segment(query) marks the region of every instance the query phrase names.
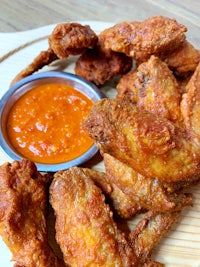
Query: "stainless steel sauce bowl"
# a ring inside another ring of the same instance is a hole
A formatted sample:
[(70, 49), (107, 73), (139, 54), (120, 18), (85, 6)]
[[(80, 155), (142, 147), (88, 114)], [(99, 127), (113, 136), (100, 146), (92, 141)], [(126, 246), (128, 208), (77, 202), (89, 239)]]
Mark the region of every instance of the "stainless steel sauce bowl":
[[(3, 96), (0, 101), (0, 144), (2, 148), (8, 156), (14, 160), (20, 160), (25, 157), (21, 156), (12, 145), (8, 137), (6, 123), (7, 125), (7, 118), (11, 108), (16, 101), (24, 94), (30, 90), (40, 85), (52, 83), (60, 83), (70, 85), (74, 87), (77, 90), (84, 94), (94, 102), (95, 102), (105, 97), (97, 87), (93, 84), (78, 76), (74, 74), (64, 72), (56, 71), (50, 71), (46, 72), (43, 72), (29, 76), (21, 80), (12, 86)], [(60, 170), (67, 169), (73, 166), (77, 166), (87, 161), (93, 157), (97, 153), (98, 149), (95, 144), (83, 154), (76, 158), (72, 160), (66, 162), (55, 164), (42, 164), (35, 162), (36, 165), (39, 171), (50, 172), (54, 172)]]

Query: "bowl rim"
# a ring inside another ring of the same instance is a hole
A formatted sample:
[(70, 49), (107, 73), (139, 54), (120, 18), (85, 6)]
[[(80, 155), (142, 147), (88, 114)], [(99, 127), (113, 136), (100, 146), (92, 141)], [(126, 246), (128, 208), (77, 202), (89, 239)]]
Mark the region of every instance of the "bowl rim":
[[(2, 116), (6, 105), (11, 96), (19, 89), (35, 81), (43, 80), (47, 78), (60, 78), (73, 81), (77, 83), (82, 86), (87, 87), (92, 94), (93, 94), (97, 101), (105, 98), (105, 95), (101, 92), (99, 88), (91, 82), (75, 74), (67, 72), (61, 71), (46, 71), (37, 73), (24, 78), (17, 82), (7, 90), (0, 100), (0, 145), (3, 150), (11, 159), (19, 161), (25, 158), (12, 149), (6, 141), (3, 134), (2, 127)], [(88, 149), (88, 150), (79, 156), (71, 160), (64, 162), (52, 164), (53, 163), (42, 163), (34, 162), (37, 167), (38, 171), (45, 172), (55, 172), (61, 170), (68, 169), (71, 167), (80, 165), (91, 159), (99, 150), (95, 143)], [(75, 90), (77, 88), (74, 86)]]

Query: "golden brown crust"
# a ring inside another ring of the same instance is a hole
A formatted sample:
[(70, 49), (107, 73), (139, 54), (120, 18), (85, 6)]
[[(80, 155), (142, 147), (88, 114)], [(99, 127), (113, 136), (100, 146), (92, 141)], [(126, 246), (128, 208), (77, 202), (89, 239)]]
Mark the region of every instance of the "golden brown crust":
[(175, 183), (186, 184), (190, 183), (194, 180), (199, 178), (200, 170), (200, 163), (199, 144), (182, 128), (175, 125), (171, 122), (146, 111), (138, 109), (135, 104), (126, 98), (120, 98), (116, 99), (103, 99), (95, 104), (85, 122), (84, 126), (90, 136), (104, 153), (108, 153), (117, 158), (145, 176), (159, 179), (163, 184), (168, 183)]
[(82, 54), (88, 48), (92, 48), (98, 43), (98, 38), (94, 31), (87, 25), (82, 25), (78, 23), (61, 23), (56, 25), (48, 39), (49, 43), (49, 48), (46, 50), (40, 52), (26, 68), (16, 75), (10, 84), (12, 85), (18, 81), (32, 74), (40, 69), (46, 65), (47, 65), (58, 59), (66, 59), (70, 55), (75, 55)]
[(89, 25), (82, 25), (78, 23), (63, 23), (56, 25), (56, 26), (52, 32), (48, 39), (50, 48), (54, 51), (58, 58), (62, 59), (66, 58), (70, 55), (76, 55), (81, 54), (88, 48), (93, 48), (96, 44), (98, 40), (98, 37), (90, 27)]
[(165, 190), (160, 182), (156, 179), (145, 177), (138, 173), (132, 168), (121, 162), (107, 153), (103, 154), (106, 173), (106, 177), (107, 181), (113, 184), (127, 196), (132, 204), (141, 209), (146, 210), (150, 210), (156, 212), (166, 212), (178, 210), (182, 210), (186, 206), (192, 205), (192, 196), (180, 192), (171, 194), (171, 195)]
[(105, 204), (105, 198), (101, 191), (85, 173), (80, 168), (74, 167), (66, 171), (57, 172), (50, 188), (50, 201), (55, 212), (56, 220), (56, 237), (57, 241), (60, 246), (64, 256), (65, 262), (71, 266), (87, 266), (91, 264), (96, 264), (96, 266), (135, 266), (136, 258), (133, 251), (128, 244), (123, 234), (118, 230), (116, 225), (113, 220), (109, 206)]
[(137, 266), (140, 267), (164, 267), (165, 265), (159, 262), (153, 261), (150, 259), (149, 259), (143, 264), (141, 265), (143, 266)]
[(130, 232), (129, 238), (129, 242), (134, 249), (134, 250), (136, 254), (140, 260), (140, 264), (145, 263), (147, 258), (151, 255), (153, 249), (157, 245), (160, 240), (171, 228), (177, 221), (180, 215), (180, 212), (166, 213), (156, 214), (150, 211), (145, 215), (143, 219), (141, 219), (134, 230)]
[(142, 57), (146, 59), (146, 55), (156, 54), (164, 52), (168, 52), (172, 50), (181, 45), (185, 38), (186, 27), (180, 24), (174, 19), (167, 18), (162, 16), (155, 16), (149, 18), (142, 22), (125, 22), (119, 23), (110, 28), (107, 29), (100, 33), (99, 37), (102, 43), (106, 49), (110, 49), (114, 51), (124, 53), (128, 56), (135, 57), (137, 52), (141, 53)]
[(124, 74), (126, 73), (131, 69), (132, 65), (132, 59), (124, 54), (120, 53), (117, 53), (110, 50), (106, 50), (102, 49), (100, 45), (99, 45), (92, 49), (87, 49), (85, 53), (81, 55), (81, 57), (77, 60), (75, 68), (75, 73), (80, 76), (90, 81), (95, 83), (97, 85), (103, 85), (113, 77), (120, 74)]
[[(132, 217), (137, 214), (142, 212), (144, 210), (140, 205), (137, 201), (137, 203), (126, 194), (108, 178), (107, 173), (105, 173), (90, 169), (86, 168), (82, 168), (82, 171), (93, 180), (93, 181), (102, 191), (105, 195), (111, 208), (111, 209), (114, 213), (114, 214), (126, 219)], [(104, 163), (106, 163), (105, 160)]]
[(118, 96), (129, 94), (131, 98), (136, 104), (139, 109), (144, 109), (160, 117), (165, 118), (174, 122), (181, 119), (180, 105), (181, 97), (179, 86), (174, 76), (165, 63), (156, 56), (151, 56), (149, 60), (139, 65), (137, 69), (126, 74), (121, 78), (117, 86)]
[(60, 267), (64, 265), (53, 252), (48, 244), (47, 237), (46, 221), (47, 209), (47, 198), (46, 189), (43, 182), (41, 182), (41, 174), (37, 170), (34, 164), (27, 160), (23, 160), (20, 162), (15, 161), (12, 163), (6, 163), (0, 167), (0, 233), (4, 241), (9, 248), (12, 254), (12, 260), (17, 262), (17, 265), (29, 267), (42, 267), (51, 266)]
[(192, 132), (193, 134), (197, 135), (198, 140), (200, 136), (200, 119), (199, 121), (200, 115), (200, 110), (199, 106), (200, 102), (200, 63), (199, 63), (194, 73), (186, 86), (186, 92), (182, 97), (181, 105), (181, 109), (184, 119), (185, 124), (188, 130)]
[(170, 69), (174, 72), (176, 76), (180, 77), (184, 77), (189, 75), (189, 74), (194, 72), (197, 66), (200, 61), (200, 51), (195, 48), (191, 43), (186, 40), (185, 40), (181, 46), (173, 52), (168, 54), (169, 55), (165, 56), (163, 60), (166, 62)]

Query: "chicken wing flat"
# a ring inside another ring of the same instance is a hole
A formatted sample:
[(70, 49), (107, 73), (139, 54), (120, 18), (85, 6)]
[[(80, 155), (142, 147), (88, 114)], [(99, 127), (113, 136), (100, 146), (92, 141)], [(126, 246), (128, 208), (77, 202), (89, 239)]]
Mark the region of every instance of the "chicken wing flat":
[(50, 201), (55, 212), (56, 220), (56, 239), (63, 253), (65, 262), (71, 266), (83, 267), (84, 266), (123, 266), (121, 267), (135, 266), (137, 259), (135, 256), (134, 252), (128, 244), (124, 236), (118, 229), (112, 217), (112, 214), (109, 207), (105, 202), (105, 198), (102, 192), (80, 168), (74, 167), (68, 170), (56, 173), (53, 181), (50, 187)]
[(124, 193), (120, 188), (113, 183), (112, 185), (112, 189), (113, 189), (110, 195), (109, 196), (109, 204), (114, 212), (120, 217), (126, 219), (132, 218), (137, 215), (143, 212), (144, 212), (144, 208), (141, 206), (135, 201), (129, 195)]
[(122, 76), (117, 86), (118, 96), (129, 94), (132, 100), (132, 101), (136, 103), (139, 109), (144, 109), (161, 117), (165, 118), (174, 122), (180, 119), (181, 115), (180, 108), (181, 95), (178, 83), (166, 64), (156, 56), (151, 56), (149, 60), (139, 65), (137, 69), (130, 72)]
[(111, 184), (107, 181), (105, 173), (103, 172), (98, 171), (93, 169), (87, 168), (82, 168), (78, 170), (82, 172), (86, 175), (86, 176), (93, 180), (93, 181), (97, 187), (101, 188), (102, 192), (106, 195), (110, 195), (112, 193), (113, 189)]
[[(141, 219), (134, 230), (132, 230), (129, 236), (129, 242), (134, 249), (134, 250), (140, 261), (141, 266), (146, 266), (141, 264), (145, 263), (147, 258), (150, 257), (153, 249), (160, 241), (163, 236), (168, 232), (177, 221), (180, 216), (181, 211), (177, 212), (167, 213), (156, 214), (150, 211), (145, 215), (146, 216), (142, 219)], [(157, 266), (161, 266), (159, 265), (154, 265)]]
[(43, 179), (37, 170), (34, 164), (27, 160), (22, 160), (21, 162), (15, 161), (12, 163), (6, 163), (0, 167), (0, 234), (13, 255), (12, 260), (16, 262), (16, 266), (35, 267), (63, 267), (65, 266), (63, 262), (57, 258), (48, 244), (46, 224), (47, 206), (47, 195), (46, 188), (42, 181)]
[(181, 109), (184, 119), (185, 124), (188, 130), (199, 137), (200, 137), (200, 122), (199, 118), (200, 114), (200, 69), (200, 63), (199, 63), (194, 73), (186, 86), (186, 92), (187, 93), (183, 94), (181, 105)]
[(82, 25), (78, 23), (72, 23), (74, 22), (70, 23), (63, 23), (56, 25), (52, 33), (49, 37), (48, 39), (50, 48), (51, 48), (58, 57), (58, 58), (63, 59), (67, 58), (70, 55), (75, 55), (82, 54), (88, 48), (92, 48), (97, 44), (98, 38), (94, 31), (91, 29), (89, 25)]
[(161, 16), (154, 16), (147, 19), (142, 22), (125, 22), (119, 23), (110, 28), (106, 29), (100, 33), (99, 38), (106, 49), (110, 49), (117, 52), (125, 53), (126, 55), (134, 58), (137, 52), (141, 53), (142, 56), (146, 55), (156, 54), (164, 52), (168, 52), (180, 46), (185, 39), (185, 33), (188, 29), (183, 25), (179, 24), (176, 20)]
[(125, 54), (114, 52), (110, 50), (108, 50), (102, 49), (100, 45), (99, 45), (92, 49), (87, 49), (85, 53), (81, 55), (79, 59), (77, 60), (75, 68), (75, 73), (90, 81), (95, 83), (97, 85), (102, 85), (113, 77), (120, 74), (124, 74), (128, 72), (131, 68), (133, 62), (131, 58), (126, 56)]
[(106, 173), (107, 181), (115, 185), (134, 203), (145, 210), (149, 210), (160, 213), (165, 212), (177, 210), (182, 210), (184, 206), (192, 205), (192, 199), (191, 195), (179, 193), (170, 195), (164, 189), (162, 185), (158, 180), (145, 177), (136, 172), (134, 169), (121, 162), (115, 158), (106, 153), (103, 154)]
[(138, 203), (134, 201), (118, 187), (108, 179), (107, 175), (105, 173), (97, 171), (92, 169), (86, 168), (82, 168), (82, 170), (86, 175), (92, 179), (95, 184), (100, 188), (106, 197), (108, 201), (112, 211), (120, 217), (123, 218), (127, 218), (125, 219), (132, 217), (137, 214), (142, 212), (144, 210)]
[(194, 140), (191, 135), (182, 128), (163, 118), (161, 118), (145, 110), (138, 109), (135, 104), (125, 97), (124, 98), (106, 99), (96, 102), (93, 106), (89, 115), (84, 122), (84, 126), (88, 134), (92, 138), (103, 153), (107, 153), (113, 156), (122, 162), (133, 168), (146, 177), (152, 178), (156, 178), (161, 181), (166, 186), (175, 183), (181, 185), (185, 185), (195, 180), (199, 179), (200, 171), (200, 145), (196, 139)]
[(200, 61), (200, 51), (194, 47), (191, 43), (186, 40), (185, 40), (181, 46), (173, 52), (168, 54), (163, 60), (166, 62), (170, 69), (174, 72), (176, 76), (180, 77), (184, 77), (189, 75), (189, 74), (194, 72), (197, 66)]

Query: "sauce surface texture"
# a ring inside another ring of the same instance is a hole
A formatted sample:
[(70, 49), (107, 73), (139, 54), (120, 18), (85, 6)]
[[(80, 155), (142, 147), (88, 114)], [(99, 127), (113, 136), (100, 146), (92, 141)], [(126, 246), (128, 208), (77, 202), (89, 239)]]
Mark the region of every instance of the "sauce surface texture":
[(12, 107), (8, 117), (7, 126), (8, 135), (12, 144), (21, 155), (35, 162), (42, 163), (61, 163), (75, 158), (87, 151), (93, 144), (92, 140), (85, 132), (81, 125), (90, 110), (93, 103), (90, 99), (72, 87), (64, 84), (45, 84), (37, 87), (24, 94)]

